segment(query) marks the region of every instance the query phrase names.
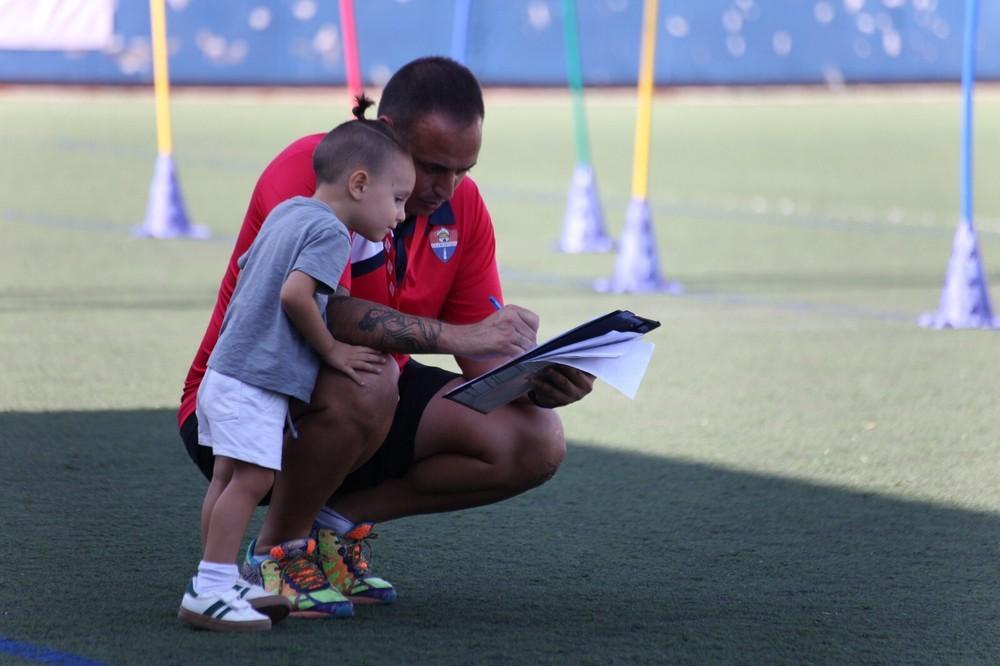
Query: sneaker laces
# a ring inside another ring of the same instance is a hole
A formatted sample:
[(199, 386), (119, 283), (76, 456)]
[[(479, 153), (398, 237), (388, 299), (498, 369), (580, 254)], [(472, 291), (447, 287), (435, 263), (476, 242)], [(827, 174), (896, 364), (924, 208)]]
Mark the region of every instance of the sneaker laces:
[(378, 537), (374, 532), (369, 532), (360, 538), (352, 538), (345, 535), (342, 550), (342, 557), (348, 568), (355, 577), (359, 578), (370, 575), (370, 563), (373, 559), (373, 548), (369, 541)]
[(279, 559), (279, 565), (284, 576), (292, 582), (294, 586), (302, 590), (314, 590), (328, 587), (328, 581), (315, 563), (308, 554), (300, 554), (292, 557)]

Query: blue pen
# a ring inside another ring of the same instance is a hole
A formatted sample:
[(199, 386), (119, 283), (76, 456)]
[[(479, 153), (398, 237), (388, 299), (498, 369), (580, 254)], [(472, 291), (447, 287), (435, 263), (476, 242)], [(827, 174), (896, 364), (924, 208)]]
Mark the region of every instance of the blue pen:
[(488, 297), (491, 304), (496, 310), (501, 310), (503, 306), (498, 300), (497, 298), (492, 295)]

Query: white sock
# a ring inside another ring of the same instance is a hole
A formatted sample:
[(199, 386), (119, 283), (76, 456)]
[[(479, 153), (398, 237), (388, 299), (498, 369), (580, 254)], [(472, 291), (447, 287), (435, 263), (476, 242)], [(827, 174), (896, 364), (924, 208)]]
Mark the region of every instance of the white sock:
[(327, 507), (323, 507), (315, 519), (314, 524), (319, 527), (333, 530), (338, 536), (342, 536), (352, 529), (355, 525), (355, 523), (331, 508)]
[(238, 567), (234, 564), (226, 564), (202, 560), (199, 564), (198, 571), (195, 581), (195, 589), (198, 594), (211, 594), (223, 592), (231, 588), (239, 579)]

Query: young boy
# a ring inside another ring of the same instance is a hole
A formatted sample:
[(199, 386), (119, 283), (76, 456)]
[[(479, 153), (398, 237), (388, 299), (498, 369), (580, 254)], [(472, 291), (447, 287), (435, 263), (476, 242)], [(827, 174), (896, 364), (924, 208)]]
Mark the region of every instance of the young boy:
[(343, 123), (327, 134), (312, 156), (318, 184), (314, 196), (289, 198), (270, 213), (250, 249), (239, 260), (241, 272), (196, 400), (200, 445), (213, 447), (215, 469), (202, 506), (203, 559), (182, 600), (177, 617), (193, 627), (221, 631), (265, 631), (289, 613), (290, 601), (240, 579), (235, 561), (252, 512), (273, 484), (275, 470), (280, 470), (284, 429), (287, 422), (293, 445), (296, 434), (288, 413), (289, 396), (308, 403), (321, 362), (329, 364), (360, 382), (355, 370), (375, 370), (380, 358), (376, 352), (340, 344), (332, 336), (323, 321), (329, 293), (334, 292), (349, 258), (350, 244), (347, 229), (378, 243), (405, 218), (404, 204), (414, 185), (415, 171), (409, 154), (388, 124), (363, 118), (371, 101), (361, 95), (354, 110), (355, 120)]

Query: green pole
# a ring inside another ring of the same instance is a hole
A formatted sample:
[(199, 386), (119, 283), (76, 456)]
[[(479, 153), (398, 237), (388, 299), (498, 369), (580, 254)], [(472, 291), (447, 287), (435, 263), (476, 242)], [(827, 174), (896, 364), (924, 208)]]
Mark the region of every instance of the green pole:
[(575, 139), (578, 164), (590, 166), (590, 151), (584, 102), (582, 67), (581, 62), (577, 19), (576, 14), (576, 0), (563, 0), (564, 18), (564, 39), (566, 54), (568, 79), (573, 99)]

